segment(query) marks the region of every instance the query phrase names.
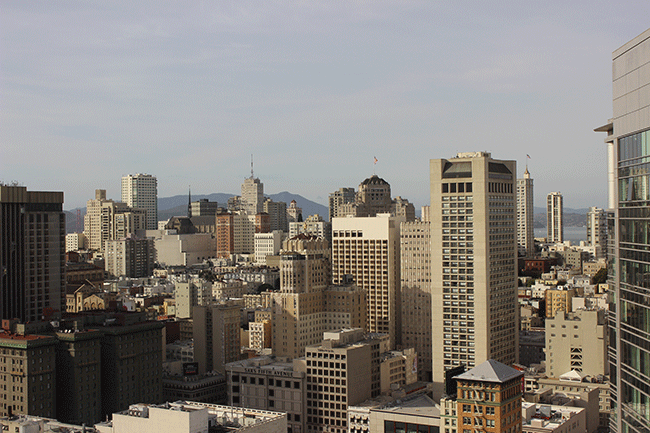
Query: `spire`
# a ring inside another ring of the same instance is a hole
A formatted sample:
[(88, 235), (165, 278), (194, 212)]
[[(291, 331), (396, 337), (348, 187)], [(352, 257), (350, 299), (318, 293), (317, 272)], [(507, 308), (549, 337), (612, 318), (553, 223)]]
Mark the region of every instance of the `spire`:
[(529, 173), (527, 164), (526, 163), (526, 168), (524, 173), (524, 177), (525, 179), (529, 179), (530, 177), (530, 173)]
[(188, 213), (187, 211), (188, 218), (192, 218), (192, 207), (191, 202), (192, 204), (191, 195), (191, 186), (188, 186), (188, 193), (189, 191), (188, 198)]
[(251, 154), (251, 179), (255, 178), (254, 177), (253, 162), (253, 154)]

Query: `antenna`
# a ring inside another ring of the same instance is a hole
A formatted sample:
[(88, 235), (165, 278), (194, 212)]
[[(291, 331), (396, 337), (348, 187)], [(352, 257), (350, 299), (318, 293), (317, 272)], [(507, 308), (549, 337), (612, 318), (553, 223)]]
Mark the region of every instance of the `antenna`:
[(251, 179), (254, 178), (253, 165), (253, 154), (251, 154)]

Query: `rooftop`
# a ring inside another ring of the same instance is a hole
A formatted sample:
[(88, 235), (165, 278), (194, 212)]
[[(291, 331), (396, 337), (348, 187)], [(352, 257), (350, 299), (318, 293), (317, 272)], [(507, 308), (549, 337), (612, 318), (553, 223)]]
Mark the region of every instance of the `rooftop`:
[(503, 383), (523, 375), (524, 373), (506, 365), (492, 359), (491, 359), (462, 374), (454, 377), (457, 379), (464, 380), (490, 382)]

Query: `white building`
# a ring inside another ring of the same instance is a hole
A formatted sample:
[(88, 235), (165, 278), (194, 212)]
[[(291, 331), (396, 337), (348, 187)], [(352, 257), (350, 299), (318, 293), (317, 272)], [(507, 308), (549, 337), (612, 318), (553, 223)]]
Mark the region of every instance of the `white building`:
[(136, 174), (132, 175), (123, 176), (121, 182), (121, 197), (122, 201), (132, 208), (137, 208), (146, 210), (146, 230), (157, 230), (158, 223), (157, 186), (157, 178), (149, 174)]
[(531, 178), (527, 166), (523, 178), (517, 180), (517, 241), (520, 255), (524, 255), (527, 257), (533, 257), (535, 252), (534, 237), (534, 219), (533, 179)]
[(72, 251), (76, 251), (84, 249), (85, 237), (84, 233), (70, 233), (66, 235), (66, 252)]
[(579, 407), (560, 406), (522, 402), (522, 433), (587, 433), (586, 409)]
[(216, 256), (216, 240), (212, 234), (208, 233), (182, 234), (176, 234), (173, 230), (164, 231), (154, 239), (154, 243), (156, 251), (156, 260), (160, 263), (169, 266), (188, 266), (202, 262), (202, 261)]
[(244, 180), (244, 182), (241, 186), (241, 208), (247, 213), (251, 215), (257, 214), (263, 211), (264, 195), (264, 187), (258, 178), (255, 178), (251, 169), (251, 177)]
[(607, 224), (605, 210), (595, 207), (591, 207), (588, 212), (587, 217), (587, 241), (589, 245), (595, 247), (595, 258), (598, 259), (606, 257), (607, 247)]
[(255, 263), (265, 265), (266, 263), (266, 256), (271, 255), (277, 255), (281, 248), (282, 244), (283, 232), (279, 230), (274, 230), (269, 233), (255, 233), (254, 236), (255, 248), (254, 246), (255, 254)]
[(563, 234), (563, 195), (559, 192), (552, 192), (547, 195), (547, 242), (552, 243), (561, 243), (564, 241)]

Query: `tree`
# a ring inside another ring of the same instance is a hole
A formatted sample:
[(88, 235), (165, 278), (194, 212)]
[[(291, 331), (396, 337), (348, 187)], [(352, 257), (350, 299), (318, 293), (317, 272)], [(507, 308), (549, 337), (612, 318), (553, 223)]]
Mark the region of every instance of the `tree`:
[(592, 277), (591, 282), (591, 284), (601, 284), (606, 282), (607, 280), (608, 274), (607, 269), (608, 268), (604, 267), (600, 269), (599, 269), (596, 274)]

